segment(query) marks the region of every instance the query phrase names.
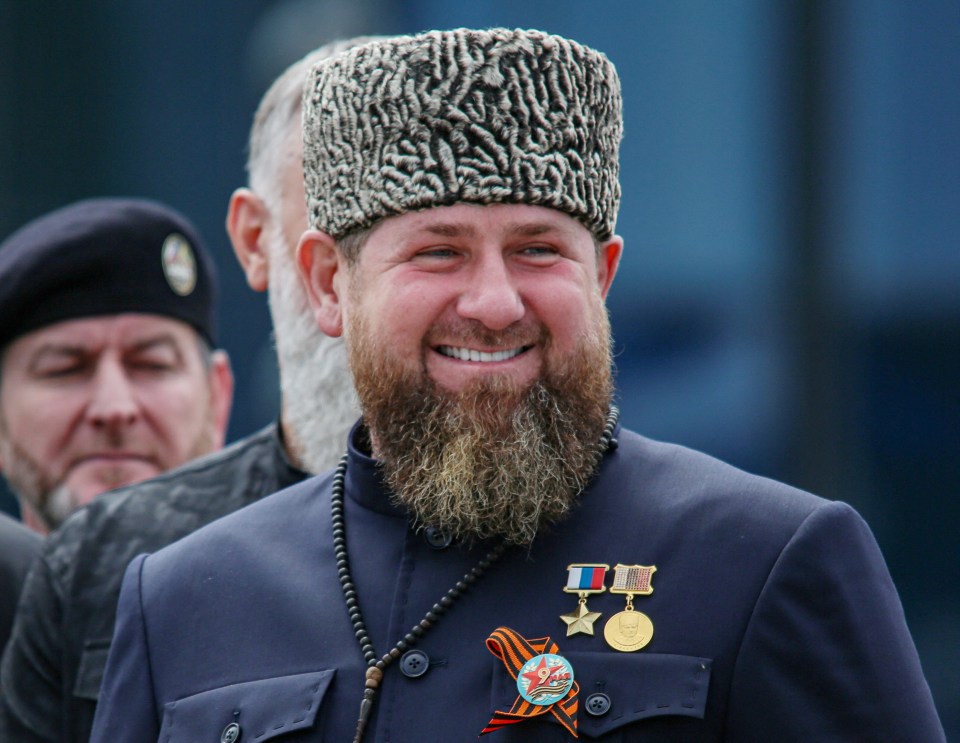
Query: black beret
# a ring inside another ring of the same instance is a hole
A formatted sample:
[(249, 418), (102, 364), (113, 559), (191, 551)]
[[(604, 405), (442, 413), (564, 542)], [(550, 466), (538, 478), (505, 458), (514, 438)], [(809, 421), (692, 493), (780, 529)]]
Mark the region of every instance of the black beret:
[(193, 225), (179, 213), (157, 202), (135, 199), (93, 199), (81, 201), (37, 218), (14, 233), (0, 245), (0, 349), (21, 335), (58, 322), (85, 317), (131, 313), (161, 314), (190, 324), (209, 344), (214, 345), (214, 317), (217, 278), (214, 264)]

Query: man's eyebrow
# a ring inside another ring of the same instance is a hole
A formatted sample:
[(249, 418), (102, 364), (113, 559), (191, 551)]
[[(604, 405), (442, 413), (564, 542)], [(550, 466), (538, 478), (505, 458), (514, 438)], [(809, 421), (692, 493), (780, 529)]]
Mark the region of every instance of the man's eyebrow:
[[(83, 357), (97, 354), (98, 350), (84, 345), (68, 341), (51, 341), (43, 344), (31, 355), (31, 365), (40, 361), (47, 357)], [(157, 347), (167, 346), (180, 353), (180, 345), (174, 337), (165, 333), (160, 335), (139, 339), (134, 342), (124, 349), (124, 353), (137, 353), (147, 351)]]
[(511, 234), (532, 237), (552, 232), (563, 231), (557, 225), (546, 223), (533, 223), (525, 222), (523, 223), (508, 223), (505, 227), (505, 231)]
[[(429, 223), (422, 228), (424, 232), (445, 237), (475, 237), (479, 232), (473, 225), (451, 222)], [(503, 228), (504, 233), (523, 236), (536, 236), (551, 232), (564, 231), (560, 226), (546, 222), (520, 222), (516, 223), (507, 223)]]
[(181, 346), (172, 335), (163, 332), (163, 334), (139, 339), (129, 345), (125, 350), (128, 352), (136, 352), (147, 351), (160, 346), (168, 346), (179, 352)]
[(444, 222), (427, 224), (423, 229), (425, 232), (444, 237), (458, 237), (462, 236), (471, 237), (476, 235), (476, 230), (470, 225), (458, 223)]
[(34, 356), (50, 353), (68, 353), (72, 354), (85, 353), (88, 349), (83, 345), (66, 341), (61, 342), (45, 342), (34, 351)]

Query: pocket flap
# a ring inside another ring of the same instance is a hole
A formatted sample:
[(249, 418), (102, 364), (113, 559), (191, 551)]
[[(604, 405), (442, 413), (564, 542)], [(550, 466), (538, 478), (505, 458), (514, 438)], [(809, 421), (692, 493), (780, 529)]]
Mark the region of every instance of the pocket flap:
[(229, 725), (239, 726), (233, 739), (241, 738), (246, 743), (266, 741), (289, 732), (308, 728), (313, 725), (322, 699), (334, 675), (334, 669), (307, 673), (249, 681), (209, 690), (166, 704), (159, 739), (171, 743), (194, 743), (198, 741), (219, 741)]
[[(582, 737), (596, 738), (620, 727), (646, 718), (665, 715), (677, 715), (699, 718), (704, 717), (712, 663), (711, 659), (669, 654), (634, 654), (607, 652), (565, 652), (560, 651), (573, 667), (574, 677), (579, 686), (578, 731)], [(516, 682), (505, 670), (501, 661), (495, 661), (493, 702), (496, 709), (509, 709), (518, 695)], [(606, 699), (599, 705), (593, 695), (605, 695)]]
[(73, 690), (73, 695), (78, 698), (94, 701), (98, 700), (100, 687), (102, 682), (111, 640), (109, 639), (87, 641), (84, 645)]

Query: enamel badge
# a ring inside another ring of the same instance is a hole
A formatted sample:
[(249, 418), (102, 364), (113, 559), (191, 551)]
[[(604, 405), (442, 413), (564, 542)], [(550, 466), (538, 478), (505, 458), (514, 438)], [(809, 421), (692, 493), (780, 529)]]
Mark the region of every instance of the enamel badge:
[(604, 637), (609, 646), (623, 652), (632, 652), (643, 648), (651, 641), (654, 629), (651, 620), (644, 614), (635, 610), (633, 606), (634, 595), (649, 595), (654, 591), (650, 582), (657, 566), (627, 565), (619, 564), (614, 567), (615, 574), (610, 593), (626, 594), (626, 608), (609, 619), (604, 628)]
[(495, 710), (490, 720), (481, 732), (481, 736), (500, 730), (507, 726), (539, 718), (551, 717), (576, 738), (578, 725), (579, 687), (574, 678), (573, 667), (560, 653), (558, 645), (548, 637), (528, 640), (510, 627), (498, 627), (486, 640), (488, 650), (503, 663), (506, 670), (516, 681), (519, 694), (509, 710)]
[(550, 705), (563, 699), (572, 688), (574, 679), (573, 668), (567, 660), (558, 654), (540, 654), (528, 660), (521, 668), (517, 678), (517, 685), (520, 696), (532, 704), (539, 705)]
[(561, 620), (567, 624), (567, 636), (583, 633), (590, 635), (595, 634), (593, 625), (600, 617), (602, 613), (590, 611), (586, 605), (588, 596), (606, 591), (605, 580), (606, 572), (610, 569), (608, 564), (570, 564), (568, 568), (568, 576), (567, 583), (563, 590), (569, 593), (576, 593), (579, 597), (578, 608), (574, 611), (560, 616)]
[(195, 256), (189, 242), (180, 234), (172, 233), (165, 240), (161, 249), (161, 257), (163, 272), (169, 286), (177, 294), (181, 296), (187, 296), (193, 291), (196, 285), (198, 276)]

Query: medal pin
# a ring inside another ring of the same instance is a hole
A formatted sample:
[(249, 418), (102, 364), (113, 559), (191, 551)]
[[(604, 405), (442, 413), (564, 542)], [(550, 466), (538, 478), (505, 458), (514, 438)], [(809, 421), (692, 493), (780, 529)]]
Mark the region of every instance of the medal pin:
[(567, 624), (567, 636), (582, 633), (590, 635), (594, 634), (593, 623), (600, 618), (601, 613), (590, 611), (586, 605), (588, 596), (606, 591), (605, 580), (606, 572), (610, 569), (608, 564), (570, 564), (568, 568), (568, 580), (563, 590), (568, 593), (575, 593), (579, 595), (578, 608), (571, 613), (560, 615), (560, 619)]
[(626, 608), (611, 617), (604, 627), (604, 638), (611, 647), (622, 652), (632, 652), (643, 648), (651, 641), (654, 629), (651, 620), (644, 614), (635, 610), (633, 606), (633, 595), (650, 595), (653, 591), (651, 584), (652, 574), (657, 570), (656, 566), (629, 565), (617, 564), (615, 568), (614, 582), (609, 592), (626, 595)]

